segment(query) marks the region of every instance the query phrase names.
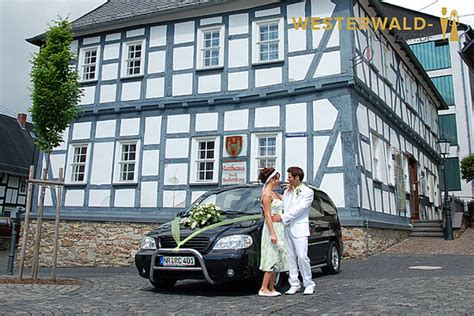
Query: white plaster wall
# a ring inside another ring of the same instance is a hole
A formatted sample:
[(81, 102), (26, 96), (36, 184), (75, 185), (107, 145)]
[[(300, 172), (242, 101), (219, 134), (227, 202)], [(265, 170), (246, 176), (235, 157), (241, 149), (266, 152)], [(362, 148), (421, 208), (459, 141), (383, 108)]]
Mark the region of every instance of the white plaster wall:
[(137, 100), (140, 98), (141, 82), (130, 82), (126, 83), (123, 83), (122, 86), (121, 100), (124, 101)]
[(100, 96), (100, 103), (115, 102), (116, 96), (116, 84), (103, 84), (105, 85), (101, 85)]
[(77, 123), (73, 124), (73, 127), (72, 140), (90, 139), (91, 135), (91, 122), (84, 122), (80, 123)]
[(336, 142), (329, 160), (328, 163), (328, 167), (338, 167), (343, 166), (343, 159), (342, 150), (341, 139), (341, 135), (339, 134), (337, 138)]
[[(322, 17), (320, 18), (328, 17), (332, 16), (332, 13), (335, 7), (335, 4), (328, 0), (311, 0), (311, 16), (316, 17)], [(313, 43), (313, 48), (318, 48), (322, 36), (324, 32), (321, 28), (320, 30), (314, 30), (312, 31)]]
[(222, 17), (211, 17), (213, 18), (208, 18), (202, 19), (200, 20), (200, 24), (201, 26), (206, 25), (217, 23), (222, 23)]
[(160, 73), (165, 71), (165, 57), (166, 51), (164, 50), (159, 50), (161, 51), (157, 51), (151, 52), (149, 53), (148, 68), (148, 73), (151, 74), (156, 73)]
[(343, 174), (339, 173), (337, 174), (324, 174), (322, 182), (320, 188), (322, 190), (330, 196), (336, 207), (345, 207), (344, 186), (344, 178)]
[(372, 171), (372, 165), (371, 152), (370, 145), (365, 142), (360, 142), (361, 146), (361, 149), (363, 158), (362, 163), (363, 163), (366, 170), (371, 171)]
[(106, 120), (104, 121), (97, 121), (96, 126), (96, 133), (95, 137), (98, 138), (110, 137), (114, 137), (115, 135), (116, 121), (114, 120)]
[(81, 99), (81, 105), (86, 105), (93, 104), (95, 99), (95, 91), (96, 87), (94, 86), (88, 86), (90, 87), (85, 87), (81, 88), (83, 92), (83, 95)]
[(107, 42), (116, 40), (120, 40), (121, 38), (121, 33), (114, 33), (112, 34), (107, 34), (106, 37), (105, 41)]
[(150, 27), (150, 47), (162, 46), (166, 45), (166, 25), (161, 26)]
[(394, 193), (390, 192), (389, 194), (390, 204), (390, 208), (391, 212), (389, 212), (393, 215), (397, 215), (397, 213), (395, 201), (395, 197)]
[(131, 30), (126, 32), (126, 37), (133, 37), (140, 36), (144, 35), (145, 31), (144, 28), (140, 28), (140, 29)]
[(102, 80), (113, 80), (117, 79), (118, 73), (118, 64), (116, 63), (112, 63), (114, 64), (103, 64), (102, 67)]
[(112, 174), (114, 144), (113, 142), (101, 143), (98, 142), (94, 144), (94, 155), (92, 161), (92, 166), (90, 184), (111, 184)]
[(163, 207), (171, 207), (169, 208), (178, 207), (185, 207), (186, 205), (186, 191), (163, 191)]
[(329, 140), (329, 136), (315, 136), (314, 139), (313, 151), (314, 163), (314, 171), (313, 178), (315, 177), (318, 170), (321, 166), (321, 161), (325, 150)]
[(74, 207), (83, 207), (84, 203), (84, 190), (67, 190), (65, 196), (65, 206)]
[(121, 121), (120, 132), (120, 136), (131, 136), (138, 135), (139, 133), (140, 122), (140, 118), (133, 118), (129, 119), (122, 119)]
[(317, 100), (313, 102), (313, 115), (314, 129), (315, 131), (326, 130), (333, 130), (338, 115), (338, 111), (331, 103), (328, 99), (323, 99), (321, 100)]
[(225, 112), (224, 123), (224, 130), (226, 131), (239, 130), (244, 130), (248, 128), (248, 110), (239, 110), (235, 111), (229, 111)]
[(100, 42), (100, 36), (95, 36), (97, 37), (93, 37), (85, 38), (83, 40), (83, 45), (86, 45), (98, 43)]
[(188, 114), (185, 114), (181, 115), (172, 115), (168, 116), (167, 121), (168, 119), (167, 126), (167, 133), (171, 134), (172, 133), (187, 133), (189, 132), (190, 124), (190, 115)]
[(186, 163), (178, 163), (174, 164), (165, 164), (164, 177), (164, 185), (183, 185), (187, 184), (188, 164)]
[(230, 68), (235, 67), (241, 67), (248, 66), (248, 39), (237, 39), (233, 40), (229, 40), (229, 66)]
[(205, 193), (207, 192), (205, 191), (194, 191), (192, 192), (191, 203), (193, 203), (201, 196)]
[(197, 132), (202, 131), (213, 131), (217, 130), (218, 124), (218, 114), (216, 113), (199, 113), (201, 114), (196, 114), (196, 124), (195, 129)]
[(194, 62), (194, 46), (188, 46), (184, 47), (180, 47), (174, 48), (173, 53), (173, 70), (182, 70), (189, 69), (193, 68)]
[(367, 177), (363, 174), (361, 174), (361, 181), (362, 193), (361, 206), (362, 208), (370, 210), (369, 197), (367, 185), (366, 180), (367, 182)]
[(188, 158), (189, 154), (189, 139), (187, 138), (172, 138), (166, 140), (166, 159), (181, 158)]
[(276, 15), (281, 13), (279, 6), (274, 8), (264, 10), (260, 10), (255, 12), (255, 17), (263, 17), (271, 15)]
[[(50, 189), (46, 187), (45, 196), (44, 206), (53, 206), (52, 197), (52, 193)], [(38, 206), (39, 204), (39, 198), (38, 200)]]
[(256, 87), (260, 87), (278, 84), (282, 82), (282, 68), (280, 67), (274, 67), (270, 68), (260, 69), (255, 70), (255, 85)]
[(289, 24), (293, 24), (293, 22), (292, 18), (295, 18), (297, 21), (300, 16), (304, 19), (306, 15), (305, 12), (305, 2), (303, 1), (304, 2), (299, 2), (292, 4), (287, 5), (287, 23)]
[(374, 189), (375, 205), (375, 210), (378, 212), (383, 212), (382, 201), (382, 195), (381, 190), (378, 189)]
[(280, 126), (280, 107), (278, 106), (273, 106), (271, 107), (266, 107), (256, 108), (255, 113), (255, 127), (276, 127)]
[(117, 207), (134, 207), (135, 203), (135, 189), (119, 189), (115, 190), (115, 199), (114, 206)]
[(391, 207), (389, 199), (389, 192), (385, 191), (382, 192), (383, 200), (383, 209), (384, 213), (391, 213), (390, 207), (391, 209)]
[(313, 78), (315, 78), (332, 75), (341, 73), (340, 64), (340, 52), (338, 51), (333, 51), (331, 52), (327, 52), (323, 54), (315, 72)]
[(329, 40), (327, 46), (327, 48), (331, 47), (335, 47), (340, 45), (339, 38), (339, 31), (336, 26), (336, 28), (333, 29)]
[(89, 190), (89, 201), (88, 203), (89, 207), (110, 207), (110, 190)]
[(307, 168), (307, 137), (297, 137), (295, 138), (286, 138), (285, 162), (286, 166), (284, 170), (292, 166), (298, 166), (305, 170), (306, 172)]
[[(64, 176), (64, 172), (66, 155), (64, 154), (51, 154), (50, 157), (50, 161), (51, 165), (50, 167), (53, 174), (53, 178), (57, 179), (59, 176), (59, 168), (63, 168), (63, 178)], [(12, 179), (12, 177), (9, 178)]]
[(147, 79), (146, 99), (147, 98), (156, 98), (163, 97), (164, 95), (164, 87), (165, 79), (163, 78), (153, 78), (151, 79)]
[(192, 86), (193, 74), (191, 73), (187, 73), (185, 74), (173, 75), (172, 84), (172, 92), (173, 96), (188, 95), (192, 94)]
[(249, 32), (248, 27), (248, 13), (245, 13), (241, 14), (229, 15), (229, 35), (245, 34)]
[(248, 74), (247, 70), (242, 72), (236, 72), (228, 73), (228, 90), (231, 91), (239, 90), (243, 90), (248, 88)]
[(144, 144), (147, 145), (154, 144), (158, 144), (160, 143), (161, 133), (161, 117), (146, 117), (145, 120), (145, 127)]
[(69, 128), (68, 126), (62, 134), (63, 143), (62, 141), (59, 146), (54, 149), (56, 150), (66, 150), (67, 148), (66, 143), (68, 142), (69, 132)]
[(188, 21), (190, 22), (177, 23), (175, 24), (174, 37), (174, 43), (176, 44), (189, 42), (193, 42), (194, 40), (194, 33), (195, 29), (194, 25), (194, 21)]
[(103, 58), (104, 60), (117, 59), (119, 58), (120, 50), (120, 45), (119, 43), (115, 43), (113, 44), (109, 44), (104, 46), (104, 51)]
[(376, 130), (376, 116), (374, 112), (370, 110), (368, 110), (369, 116), (369, 127), (375, 130)]
[(286, 105), (286, 132), (307, 132), (307, 107), (306, 103), (297, 103), (295, 104), (290, 104)]
[(142, 182), (141, 185), (141, 199), (140, 206), (143, 207), (157, 207), (157, 198), (158, 186), (158, 182)]
[(206, 93), (217, 92), (221, 90), (221, 75), (219, 74), (215, 74), (217, 75), (213, 75), (199, 76), (198, 81), (198, 93)]
[(153, 176), (158, 175), (159, 167), (159, 150), (147, 150), (143, 152), (142, 174), (142, 176)]
[(306, 76), (314, 56), (314, 54), (308, 54), (306, 55), (296, 56), (288, 58), (289, 76), (289, 81), (297, 81), (304, 80)]
[[(288, 30), (288, 51), (290, 52), (301, 51), (306, 50), (306, 31), (301, 29), (295, 30), (297, 29), (291, 28), (289, 29)], [(304, 20), (304, 16), (303, 14), (303, 18)]]

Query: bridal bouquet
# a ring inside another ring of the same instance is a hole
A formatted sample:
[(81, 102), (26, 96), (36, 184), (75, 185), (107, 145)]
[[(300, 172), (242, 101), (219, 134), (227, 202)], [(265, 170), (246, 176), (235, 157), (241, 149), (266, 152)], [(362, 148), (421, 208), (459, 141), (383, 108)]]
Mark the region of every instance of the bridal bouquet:
[(213, 203), (208, 204), (202, 204), (194, 206), (189, 213), (187, 217), (181, 219), (181, 224), (194, 230), (197, 227), (201, 228), (211, 224), (217, 223), (222, 221), (223, 210)]

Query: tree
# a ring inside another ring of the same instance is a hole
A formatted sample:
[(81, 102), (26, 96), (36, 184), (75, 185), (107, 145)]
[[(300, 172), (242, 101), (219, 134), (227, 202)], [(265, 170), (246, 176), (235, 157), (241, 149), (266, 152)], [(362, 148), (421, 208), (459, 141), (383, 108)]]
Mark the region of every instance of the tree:
[(460, 166), (462, 178), (467, 182), (469, 182), (474, 179), (474, 154), (471, 154), (461, 160), (461, 168)]
[[(67, 19), (59, 18), (48, 30), (46, 34), (46, 40), (40, 51), (33, 56), (31, 73), (32, 91), (32, 106), (30, 110), (36, 138), (36, 142), (40, 149), (45, 155), (45, 167), (42, 174), (42, 179), (46, 180), (48, 176), (50, 156), (52, 149), (59, 146), (63, 140), (63, 133), (70, 123), (82, 113), (79, 104), (82, 93), (78, 81), (78, 74), (72, 66), (76, 56), (71, 52), (70, 47), (73, 37), (71, 26)], [(45, 195), (45, 186), (41, 186), (35, 241), (35, 249), (33, 259), (33, 279), (37, 278), (38, 260), (41, 237), (41, 229)]]

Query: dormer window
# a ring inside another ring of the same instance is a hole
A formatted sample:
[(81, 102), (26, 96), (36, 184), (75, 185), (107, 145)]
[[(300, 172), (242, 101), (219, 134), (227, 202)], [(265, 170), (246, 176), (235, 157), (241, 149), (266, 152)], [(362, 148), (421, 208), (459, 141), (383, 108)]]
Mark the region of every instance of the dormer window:
[(82, 48), (80, 54), (80, 77), (81, 81), (93, 81), (98, 79), (98, 71), (99, 51), (99, 47), (91, 47), (87, 48)]
[(127, 43), (124, 43), (123, 54), (122, 77), (132, 77), (139, 76), (143, 75), (144, 64), (145, 42), (144, 40), (140, 41), (136, 41)]
[(219, 26), (217, 27), (203, 28), (198, 30), (198, 46), (199, 48), (197, 56), (197, 64), (199, 69), (216, 68), (223, 67), (224, 51), (224, 26)]

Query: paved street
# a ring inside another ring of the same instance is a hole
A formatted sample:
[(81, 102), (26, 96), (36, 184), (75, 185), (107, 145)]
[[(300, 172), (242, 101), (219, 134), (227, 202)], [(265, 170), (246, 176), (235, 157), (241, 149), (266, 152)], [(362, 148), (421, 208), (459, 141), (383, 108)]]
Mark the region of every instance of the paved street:
[[(474, 256), (391, 254), (386, 253), (373, 256), (366, 260), (343, 260), (343, 271), (337, 276), (323, 276), (318, 273), (314, 275), (318, 290), (314, 296), (304, 296), (300, 293), (294, 296), (285, 296), (278, 298), (262, 298), (242, 286), (229, 286), (213, 287), (199, 281), (182, 281), (171, 291), (158, 291), (149, 285), (148, 281), (139, 277), (133, 268), (114, 268), (60, 269), (60, 278), (73, 278), (82, 280), (82, 285), (0, 285), (0, 314), (106, 314), (215, 314), (295, 314), (348, 313), (352, 314), (375, 313), (422, 313), (443, 314), (456, 312), (467, 314), (474, 310), (474, 273), (473, 268)], [(440, 266), (441, 270), (411, 270), (410, 266)]]

